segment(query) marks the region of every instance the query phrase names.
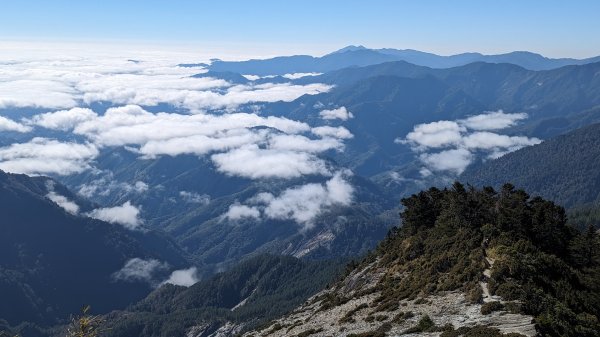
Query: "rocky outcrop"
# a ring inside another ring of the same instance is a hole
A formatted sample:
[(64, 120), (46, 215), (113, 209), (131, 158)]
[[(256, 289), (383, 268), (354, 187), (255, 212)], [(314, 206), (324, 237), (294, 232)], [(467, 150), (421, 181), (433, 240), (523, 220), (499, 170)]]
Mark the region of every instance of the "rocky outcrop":
[[(376, 301), (381, 295), (376, 286), (384, 270), (377, 270), (377, 261), (360, 270), (356, 270), (344, 279), (340, 286), (319, 293), (289, 315), (274, 322), (262, 330), (245, 333), (244, 337), (325, 336), (350, 336), (354, 334), (381, 332), (388, 336), (404, 335), (409, 336), (440, 336), (442, 329), (483, 326), (497, 329), (502, 333), (516, 333), (526, 336), (536, 336), (536, 331), (531, 316), (512, 313), (503, 310), (493, 311), (487, 314), (482, 314), (482, 304), (469, 302), (465, 294), (459, 291), (446, 292), (414, 299), (406, 299), (399, 301), (397, 306), (382, 309)], [(427, 332), (406, 333), (412, 328), (416, 327), (425, 317), (429, 317), (435, 326)], [(482, 303), (497, 299), (491, 296)]]
[(241, 331), (244, 325), (235, 324), (227, 321), (224, 325), (220, 326), (212, 324), (203, 324), (194, 326), (189, 329), (186, 334), (186, 337), (224, 337), (237, 336)]

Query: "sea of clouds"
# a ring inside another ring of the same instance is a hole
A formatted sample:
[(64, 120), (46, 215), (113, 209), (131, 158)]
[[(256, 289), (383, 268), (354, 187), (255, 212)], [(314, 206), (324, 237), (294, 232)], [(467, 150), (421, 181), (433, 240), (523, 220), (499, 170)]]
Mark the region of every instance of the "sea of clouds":
[[(277, 179), (281, 180), (296, 179), (306, 176), (321, 177), (321, 182), (298, 183), (276, 193), (263, 192), (232, 204), (220, 220), (229, 222), (277, 220), (294, 221), (303, 230), (312, 228), (318, 216), (332, 206), (347, 206), (352, 203), (355, 190), (351, 183), (352, 172), (332, 165), (322, 154), (329, 151), (343, 151), (346, 141), (355, 136), (344, 125), (355, 116), (344, 106), (318, 106), (319, 126), (279, 116), (263, 115), (260, 104), (281, 101), (292, 101), (304, 95), (314, 95), (330, 91), (334, 87), (320, 83), (300, 85), (291, 83), (268, 83), (269, 76), (261, 77), (260, 85), (252, 83), (260, 77), (250, 74), (243, 75), (251, 81), (247, 84), (235, 84), (222, 79), (195, 75), (205, 73), (206, 69), (179, 65), (198, 61), (195, 54), (164, 54), (154, 50), (127, 54), (112, 50), (100, 51), (64, 50), (60, 51), (38, 50), (23, 53), (21, 47), (12, 49), (6, 47), (0, 53), (0, 169), (8, 172), (60, 177), (90, 171), (98, 178), (81, 186), (79, 194), (86, 198), (122, 191), (145, 194), (151, 187), (143, 181), (115, 182), (111, 172), (96, 172), (95, 161), (104, 151), (120, 148), (131, 152), (140, 160), (151, 160), (164, 156), (194, 155), (209, 160), (216, 171), (228, 176), (257, 180)], [(421, 176), (426, 177), (435, 173), (459, 174), (480, 155), (495, 158), (523, 147), (539, 143), (540, 139), (506, 135), (499, 132), (526, 118), (526, 114), (495, 111), (456, 120), (446, 120), (416, 125), (408, 135), (398, 138), (396, 142), (410, 145), (422, 165)], [(47, 198), (74, 216), (85, 216), (121, 225), (130, 230), (139, 230), (144, 222), (140, 215), (140, 207), (128, 201), (82, 213), (76, 202), (57, 193), (52, 186), (48, 186)], [(147, 282), (155, 286), (166, 283), (189, 286), (198, 280), (196, 268), (174, 270), (166, 280), (158, 280), (156, 275), (169, 269), (168, 264), (152, 259), (132, 258), (112, 277), (117, 280)], [(211, 196), (181, 190), (179, 198), (188, 204), (205, 205), (211, 203)], [(315, 73), (284, 75), (288, 79), (319, 75)]]
[[(303, 95), (313, 95), (331, 90), (332, 86), (318, 83), (302, 85), (288, 83), (234, 84), (221, 79), (195, 75), (207, 72), (201, 67), (179, 66), (183, 63), (190, 63), (189, 56), (143, 53), (135, 58), (107, 53), (72, 51), (57, 53), (35, 51), (31, 54), (5, 54), (0, 57), (0, 130), (6, 136), (0, 149), (0, 169), (10, 172), (37, 175), (65, 176), (95, 170), (94, 162), (106, 149), (125, 148), (144, 160), (165, 156), (194, 155), (208, 158), (216, 170), (226, 175), (254, 179), (290, 179), (310, 175), (322, 176), (330, 180), (323, 184), (300, 185), (264, 201), (256, 218), (292, 219), (306, 227), (324, 208), (337, 204), (347, 205), (351, 199), (353, 190), (345, 178), (320, 155), (327, 151), (343, 151), (344, 141), (354, 136), (340, 123), (354, 116), (343, 107), (320, 111), (321, 118), (328, 123), (338, 120), (334, 125), (316, 126), (282, 117), (264, 116), (257, 107), (243, 113), (239, 107), (279, 101), (292, 101)], [(73, 215), (87, 216), (122, 225), (130, 229), (136, 229), (144, 222), (139, 218), (140, 208), (128, 202), (81, 214), (76, 203), (52, 191), (46, 196)], [(79, 193), (85, 197), (108, 194), (120, 189), (144, 194), (150, 187), (145, 182), (114, 182), (110, 172), (102, 172), (98, 179), (81, 186)], [(211, 197), (181, 190), (180, 197), (186, 202), (207, 204)], [(241, 219), (235, 215), (236, 203), (224, 217), (232, 220)], [(300, 209), (301, 199), (308, 195), (311, 199), (308, 209)], [(346, 195), (336, 196), (334, 184), (349, 186), (341, 190)], [(293, 79), (318, 74), (289, 74), (284, 78)], [(258, 209), (256, 205), (251, 208), (252, 215)]]

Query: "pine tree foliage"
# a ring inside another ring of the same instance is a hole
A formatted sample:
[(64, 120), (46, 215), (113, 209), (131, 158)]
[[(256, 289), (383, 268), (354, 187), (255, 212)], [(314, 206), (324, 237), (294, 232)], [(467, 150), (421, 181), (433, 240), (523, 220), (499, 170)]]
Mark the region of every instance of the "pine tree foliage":
[(479, 281), (486, 266), (486, 257), (494, 260), (489, 285), (491, 293), (511, 302), (511, 310), (533, 315), (539, 332), (545, 336), (600, 336), (600, 240), (598, 232), (591, 226), (583, 232), (570, 226), (564, 208), (538, 197), (532, 198), (524, 191), (506, 183), (498, 192), (491, 188), (476, 189), (456, 183), (449, 188), (442, 190), (433, 188), (403, 199), (402, 228), (395, 228), (371, 255), (362, 262), (363, 266), (373, 262), (388, 270), (376, 289), (383, 292), (378, 299), (380, 309), (393, 307), (401, 299), (412, 299), (444, 291), (461, 290), (469, 294), (469, 299), (476, 302), (481, 300)]

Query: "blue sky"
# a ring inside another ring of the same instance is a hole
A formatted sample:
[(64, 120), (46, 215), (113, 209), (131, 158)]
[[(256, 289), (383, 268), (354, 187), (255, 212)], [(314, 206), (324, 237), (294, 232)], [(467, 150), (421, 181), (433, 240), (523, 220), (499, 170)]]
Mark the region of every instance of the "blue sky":
[(114, 41), (207, 47), (216, 46), (242, 51), (246, 48), (270, 54), (288, 54), (303, 51), (310, 54), (321, 54), (351, 44), (362, 44), (369, 47), (411, 48), (445, 54), (472, 51), (495, 53), (516, 50), (528, 50), (555, 57), (584, 57), (600, 55), (600, 20), (596, 17), (600, 11), (600, 1), (594, 0), (569, 1), (541, 0), (498, 1), (484, 0), (409, 1), (377, 0), (360, 1), (350, 0), (278, 0), (251, 1), (233, 0), (210, 1), (172, 0), (21, 0), (17, 1), (3, 1), (0, 10), (0, 40), (72, 41)]

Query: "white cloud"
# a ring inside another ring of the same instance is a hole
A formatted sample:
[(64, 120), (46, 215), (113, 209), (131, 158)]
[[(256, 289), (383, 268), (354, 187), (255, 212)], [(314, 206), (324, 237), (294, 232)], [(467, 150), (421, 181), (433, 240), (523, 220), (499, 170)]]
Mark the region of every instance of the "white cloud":
[(180, 196), (185, 202), (206, 205), (210, 203), (210, 196), (206, 194), (201, 195), (197, 193), (188, 191), (180, 191), (179, 194)]
[(502, 135), (490, 132), (476, 132), (469, 135), (465, 136), (462, 142), (467, 149), (483, 149), (487, 150), (500, 149), (506, 149), (512, 151), (518, 150), (523, 147), (538, 144), (542, 141), (536, 138), (530, 138), (522, 136), (512, 136)]
[[(325, 185), (327, 193), (327, 200), (332, 204), (348, 205), (351, 203), (354, 190), (352, 186), (344, 179), (343, 174), (338, 172), (334, 176), (334, 177), (327, 181)], [(346, 171), (344, 174), (348, 175), (351, 173)]]
[[(105, 101), (114, 104), (135, 104), (153, 106), (162, 103), (169, 104), (192, 111), (201, 111), (207, 109), (232, 109), (242, 104), (257, 102), (291, 101), (305, 94), (315, 94), (329, 90), (331, 86), (322, 84), (294, 85), (288, 83), (278, 84), (269, 83), (258, 85), (233, 86), (225, 80), (206, 77), (191, 77), (202, 69), (176, 66), (181, 60), (145, 54), (141, 62), (131, 62), (125, 57), (98, 55), (82, 57), (83, 52), (79, 51), (79, 55), (68, 57), (55, 55), (33, 59), (29, 56), (21, 55), (3, 64), (0, 74), (0, 109), (14, 107), (33, 107), (55, 109), (67, 109), (99, 101)], [(301, 74), (294, 74), (289, 76), (296, 78)]]
[(424, 168), (421, 168), (419, 172), (422, 177), (425, 178), (430, 176), (434, 173), (432, 171), (427, 168), (423, 167)]
[(304, 152), (315, 153), (320, 153), (332, 149), (341, 150), (344, 146), (343, 142), (338, 139), (331, 138), (311, 139), (301, 135), (279, 135), (270, 136), (268, 143), (270, 149), (287, 150)]
[(235, 130), (228, 130), (214, 136), (198, 135), (179, 137), (163, 140), (151, 140), (140, 147), (139, 152), (147, 158), (153, 158), (157, 156), (164, 155), (176, 156), (183, 154), (192, 154), (200, 156), (217, 151), (225, 151), (245, 145), (260, 142), (265, 138), (265, 133), (252, 131), (245, 129), (237, 129)]
[[(414, 151), (420, 153), (419, 158), (425, 166), (420, 172), (422, 177), (429, 177), (433, 171), (445, 171), (455, 174), (460, 174), (479, 155), (483, 153), (488, 158), (496, 158), (510, 152), (515, 151), (523, 147), (538, 144), (542, 140), (521, 136), (513, 136), (503, 135), (487, 131), (477, 131), (500, 129), (515, 125), (518, 121), (527, 118), (526, 114), (506, 114), (501, 111), (490, 112), (454, 121), (440, 121), (416, 125), (413, 130), (403, 139), (396, 139), (397, 143), (409, 144)], [(430, 149), (444, 148), (443, 152), (431, 153)]]
[(312, 227), (315, 218), (330, 207), (338, 205), (343, 206), (349, 205), (352, 201), (354, 189), (344, 178), (344, 174), (339, 172), (323, 184), (313, 183), (298, 186), (287, 189), (282, 192), (277, 196), (267, 192), (259, 193), (245, 202), (253, 205), (250, 206), (237, 203), (230, 206), (229, 210), (223, 217), (232, 220), (237, 220), (246, 217), (258, 219), (264, 216), (265, 218), (279, 220), (292, 220), (301, 225), (306, 229)]
[(326, 120), (340, 119), (341, 120), (345, 121), (349, 119), (354, 117), (352, 113), (348, 111), (347, 110), (346, 108), (342, 106), (342, 107), (335, 109), (327, 110), (323, 110), (319, 112), (320, 117)]
[(18, 123), (10, 119), (0, 116), (0, 131), (12, 131), (16, 132), (25, 133), (31, 131), (31, 127)]
[(251, 81), (255, 81), (261, 78), (261, 77), (257, 75), (253, 75), (245, 74), (246, 75), (241, 75), (243, 76), (247, 79)]
[[(116, 82), (106, 83), (104, 88), (98, 88), (86, 86), (83, 90), (97, 89), (98, 91), (89, 91), (84, 94), (83, 99), (88, 104), (97, 101), (108, 101), (114, 104), (130, 104), (152, 106), (162, 103), (166, 103), (195, 112), (199, 112), (212, 109), (226, 109), (231, 110), (241, 105), (260, 102), (292, 101), (303, 95), (313, 95), (329, 91), (332, 87), (324, 84), (293, 85), (286, 83), (276, 84), (270, 83), (255, 85), (235, 85), (226, 89), (214, 90), (208, 90), (170, 89), (164, 86), (164, 82), (157, 79), (156, 88), (120, 87), (117, 79), (110, 79)], [(193, 78), (194, 81), (205, 80), (212, 80), (215, 87), (225, 87), (225, 81), (208, 78)]]
[[(274, 177), (279, 178), (292, 178), (310, 174), (329, 174), (325, 162), (315, 155), (331, 149), (342, 150), (344, 146), (341, 140), (351, 138), (352, 134), (346, 128), (325, 126), (311, 129), (307, 124), (280, 117), (269, 116), (264, 117), (248, 113), (236, 113), (216, 115), (208, 114), (185, 115), (173, 113), (151, 113), (138, 106), (129, 105), (116, 108), (109, 108), (104, 115), (100, 116), (87, 109), (74, 109), (47, 113), (35, 116), (28, 121), (32, 124), (58, 130), (72, 129), (72, 133), (85, 137), (99, 148), (104, 147), (124, 146), (146, 158), (153, 158), (163, 155), (175, 156), (185, 154), (191, 154), (200, 156), (212, 154), (211, 158), (220, 171), (228, 174), (257, 179)], [(81, 191), (87, 195), (91, 195), (96, 191), (92, 183)], [(322, 139), (312, 139), (300, 134), (309, 131)]]
[[(436, 122), (416, 125), (412, 131), (406, 137), (406, 141), (414, 146), (428, 148), (437, 148), (457, 144), (462, 140), (462, 132), (467, 131), (464, 127), (453, 121), (438, 121)], [(402, 140), (397, 140), (397, 142), (402, 142)]]
[(330, 137), (342, 139), (348, 139), (353, 138), (352, 133), (347, 129), (343, 127), (338, 127), (323, 126), (319, 127), (315, 127), (311, 129), (311, 132), (316, 135), (322, 137)]
[(170, 267), (167, 263), (161, 262), (155, 259), (149, 259), (133, 258), (128, 260), (120, 270), (112, 274), (112, 276), (115, 280), (131, 282), (146, 282), (154, 285), (155, 283), (156, 274), (165, 271)]
[(266, 192), (261, 192), (250, 198), (251, 199), (246, 200), (247, 203), (252, 204), (267, 204), (272, 201), (275, 197), (270, 193)]
[(67, 212), (73, 215), (77, 215), (79, 212), (79, 206), (74, 202), (68, 199), (67, 197), (60, 195), (54, 191), (54, 182), (50, 180), (46, 183), (46, 187), (48, 191), (46, 195), (47, 198), (62, 208)]
[[(29, 131), (35, 127), (64, 132), (64, 139), (84, 139), (83, 143), (66, 143), (37, 137), (24, 144), (14, 144), (0, 149), (0, 168), (13, 172), (32, 174), (54, 174), (67, 175), (93, 168), (92, 162), (105, 147), (124, 147), (146, 159), (165, 155), (172, 156), (187, 154), (210, 157), (221, 172), (257, 179), (266, 178), (290, 178), (308, 174), (329, 174), (324, 161), (316, 156), (320, 153), (331, 149), (343, 150), (343, 143), (339, 140), (353, 137), (347, 129), (326, 127), (311, 129), (308, 124), (281, 117), (261, 116), (256, 113), (232, 113), (235, 108), (242, 104), (293, 100), (303, 95), (310, 95), (328, 91), (332, 86), (319, 83), (300, 85), (289, 83), (273, 83), (234, 85), (221, 79), (191, 76), (204, 70), (176, 66), (177, 60), (146, 55), (135, 62), (115, 56), (64, 57), (53, 55), (49, 58), (41, 57), (24, 56), (5, 63), (0, 74), (0, 109), (7, 107), (44, 107), (55, 110), (33, 116), (22, 120), (23, 124), (0, 117), (0, 130)], [(170, 104), (195, 114), (167, 113), (151, 113), (138, 105), (154, 106), (162, 103)], [(258, 159), (255, 168), (265, 168), (265, 172), (249, 173), (243, 169), (236, 169), (234, 161), (244, 156)], [(81, 193), (88, 195), (106, 192), (114, 187), (112, 183), (95, 184), (90, 183), (81, 187)], [(110, 107), (103, 115), (82, 105), (105, 100), (113, 105), (126, 104), (120, 107)], [(277, 159), (288, 159), (296, 162), (269, 166)], [(288, 74), (288, 78), (318, 75), (308, 73), (304, 74)], [(313, 139), (305, 134), (311, 132), (323, 139)], [(146, 189), (134, 187), (130, 190), (140, 193)], [(205, 113), (213, 109), (224, 109), (218, 113)]]
[(135, 104), (153, 106), (162, 103), (169, 103), (178, 106), (185, 107), (185, 101), (191, 94), (211, 89), (230, 86), (225, 80), (206, 77), (183, 77), (177, 71), (173, 74), (120, 73), (98, 78), (90, 78), (77, 83), (77, 89), (83, 93), (83, 101), (89, 104), (98, 101), (108, 101), (117, 104)]
[(134, 282), (142, 282), (147, 283), (155, 287), (168, 283), (176, 285), (188, 287), (196, 283), (200, 280), (198, 276), (198, 272), (196, 267), (191, 267), (187, 269), (183, 269), (172, 271), (168, 278), (163, 281), (159, 281), (169, 269), (169, 264), (155, 259), (144, 259), (135, 257), (127, 260), (122, 268), (118, 271), (112, 274), (112, 278), (117, 281)]
[(353, 189), (340, 175), (336, 175), (324, 185), (320, 184), (308, 184), (286, 190), (278, 196), (273, 198), (264, 209), (265, 216), (269, 218), (283, 220), (293, 220), (307, 227), (311, 226), (314, 219), (321, 213), (324, 208), (337, 204), (342, 205), (349, 205), (351, 201)]
[(260, 102), (272, 102), (283, 101), (290, 102), (304, 95), (314, 95), (328, 91), (333, 87), (328, 85), (317, 83), (305, 85), (294, 85), (287, 83), (276, 84), (272, 83), (255, 85), (238, 85), (230, 87), (226, 93), (222, 94), (209, 91), (197, 92), (190, 93), (182, 104), (191, 110), (214, 109), (233, 109), (240, 105), (244, 104)]
[(102, 208), (96, 209), (92, 211), (87, 214), (89, 217), (112, 223), (119, 224), (123, 226), (128, 229), (135, 229), (139, 227), (142, 222), (139, 216), (140, 210), (128, 201), (120, 206), (111, 207), (107, 208)]
[(437, 153), (426, 154), (421, 154), (420, 158), (427, 167), (435, 171), (450, 171), (456, 174), (462, 173), (471, 162), (473, 157), (473, 155), (467, 149), (453, 149), (451, 150), (447, 150)]
[(248, 218), (259, 219), (260, 217), (260, 211), (255, 207), (251, 207), (237, 203), (230, 206), (228, 210), (223, 216), (230, 220), (239, 220), (244, 218)]
[(138, 193), (142, 193), (146, 192), (149, 188), (148, 184), (147, 184), (142, 181), (136, 181), (133, 185), (133, 190)]
[(136, 193), (138, 194), (146, 192), (150, 187), (144, 181), (137, 181), (132, 184), (125, 182), (117, 182), (111, 171), (96, 171), (98, 178), (87, 182), (87, 183), (79, 186), (78, 193), (87, 198), (91, 198), (97, 195), (100, 196), (107, 196), (113, 193), (123, 194), (124, 193)]
[(323, 73), (295, 73), (291, 74), (286, 74), (281, 77), (289, 78), (291, 80), (295, 80), (303, 77), (312, 76), (316, 76), (323, 75)]
[(48, 174), (67, 175), (84, 171), (90, 167), (90, 161), (94, 159), (98, 154), (97, 148), (92, 144), (82, 144), (62, 142), (44, 138), (34, 138), (26, 143), (16, 143), (6, 147), (0, 148), (0, 169), (8, 172), (38, 175)]
[(73, 129), (77, 125), (83, 122), (95, 119), (98, 115), (90, 109), (86, 108), (74, 108), (69, 110), (63, 110), (35, 115), (31, 120), (27, 120), (27, 124), (40, 126), (49, 129), (60, 130), (65, 131)]
[(503, 129), (515, 125), (519, 121), (527, 118), (527, 113), (515, 113), (509, 114), (505, 113), (501, 110), (494, 112), (487, 112), (483, 114), (478, 115), (469, 117), (463, 120), (458, 121), (460, 124), (465, 126), (470, 129), (477, 130), (494, 130)]
[(13, 107), (20, 108), (27, 107), (50, 108), (69, 108), (77, 105), (77, 100), (75, 95), (75, 91), (72, 87), (58, 79), (52, 80), (47, 80), (43, 78), (35, 79), (16, 79), (8, 81), (5, 76), (0, 76), (0, 109)]
[(329, 171), (324, 161), (309, 153), (285, 150), (269, 149), (264, 149), (260, 148), (256, 145), (248, 145), (228, 152), (215, 154), (210, 156), (219, 171), (231, 175), (255, 179), (270, 178), (294, 178), (306, 175), (327, 175)]
[(117, 108), (110, 108), (104, 115), (92, 120), (78, 124), (74, 129), (74, 133), (88, 137), (95, 143), (108, 146), (141, 145), (151, 141), (162, 141), (193, 136), (203, 136), (216, 138), (230, 136), (228, 132), (232, 130), (253, 128), (262, 126), (272, 128), (287, 133), (296, 133), (310, 130), (307, 124), (279, 117), (261, 117), (255, 114), (241, 113), (218, 115), (203, 114), (197, 115), (184, 115), (172, 113), (150, 113), (138, 106), (130, 105)]
[(69, 213), (75, 215), (77, 215), (79, 211), (79, 206), (74, 202), (63, 196), (58, 194), (55, 192), (49, 192), (46, 196), (46, 197)]
[(191, 267), (191, 268), (173, 271), (167, 280), (163, 282), (163, 284), (167, 283), (175, 285), (187, 287), (191, 286), (196, 283), (200, 280), (197, 274), (197, 267)]

